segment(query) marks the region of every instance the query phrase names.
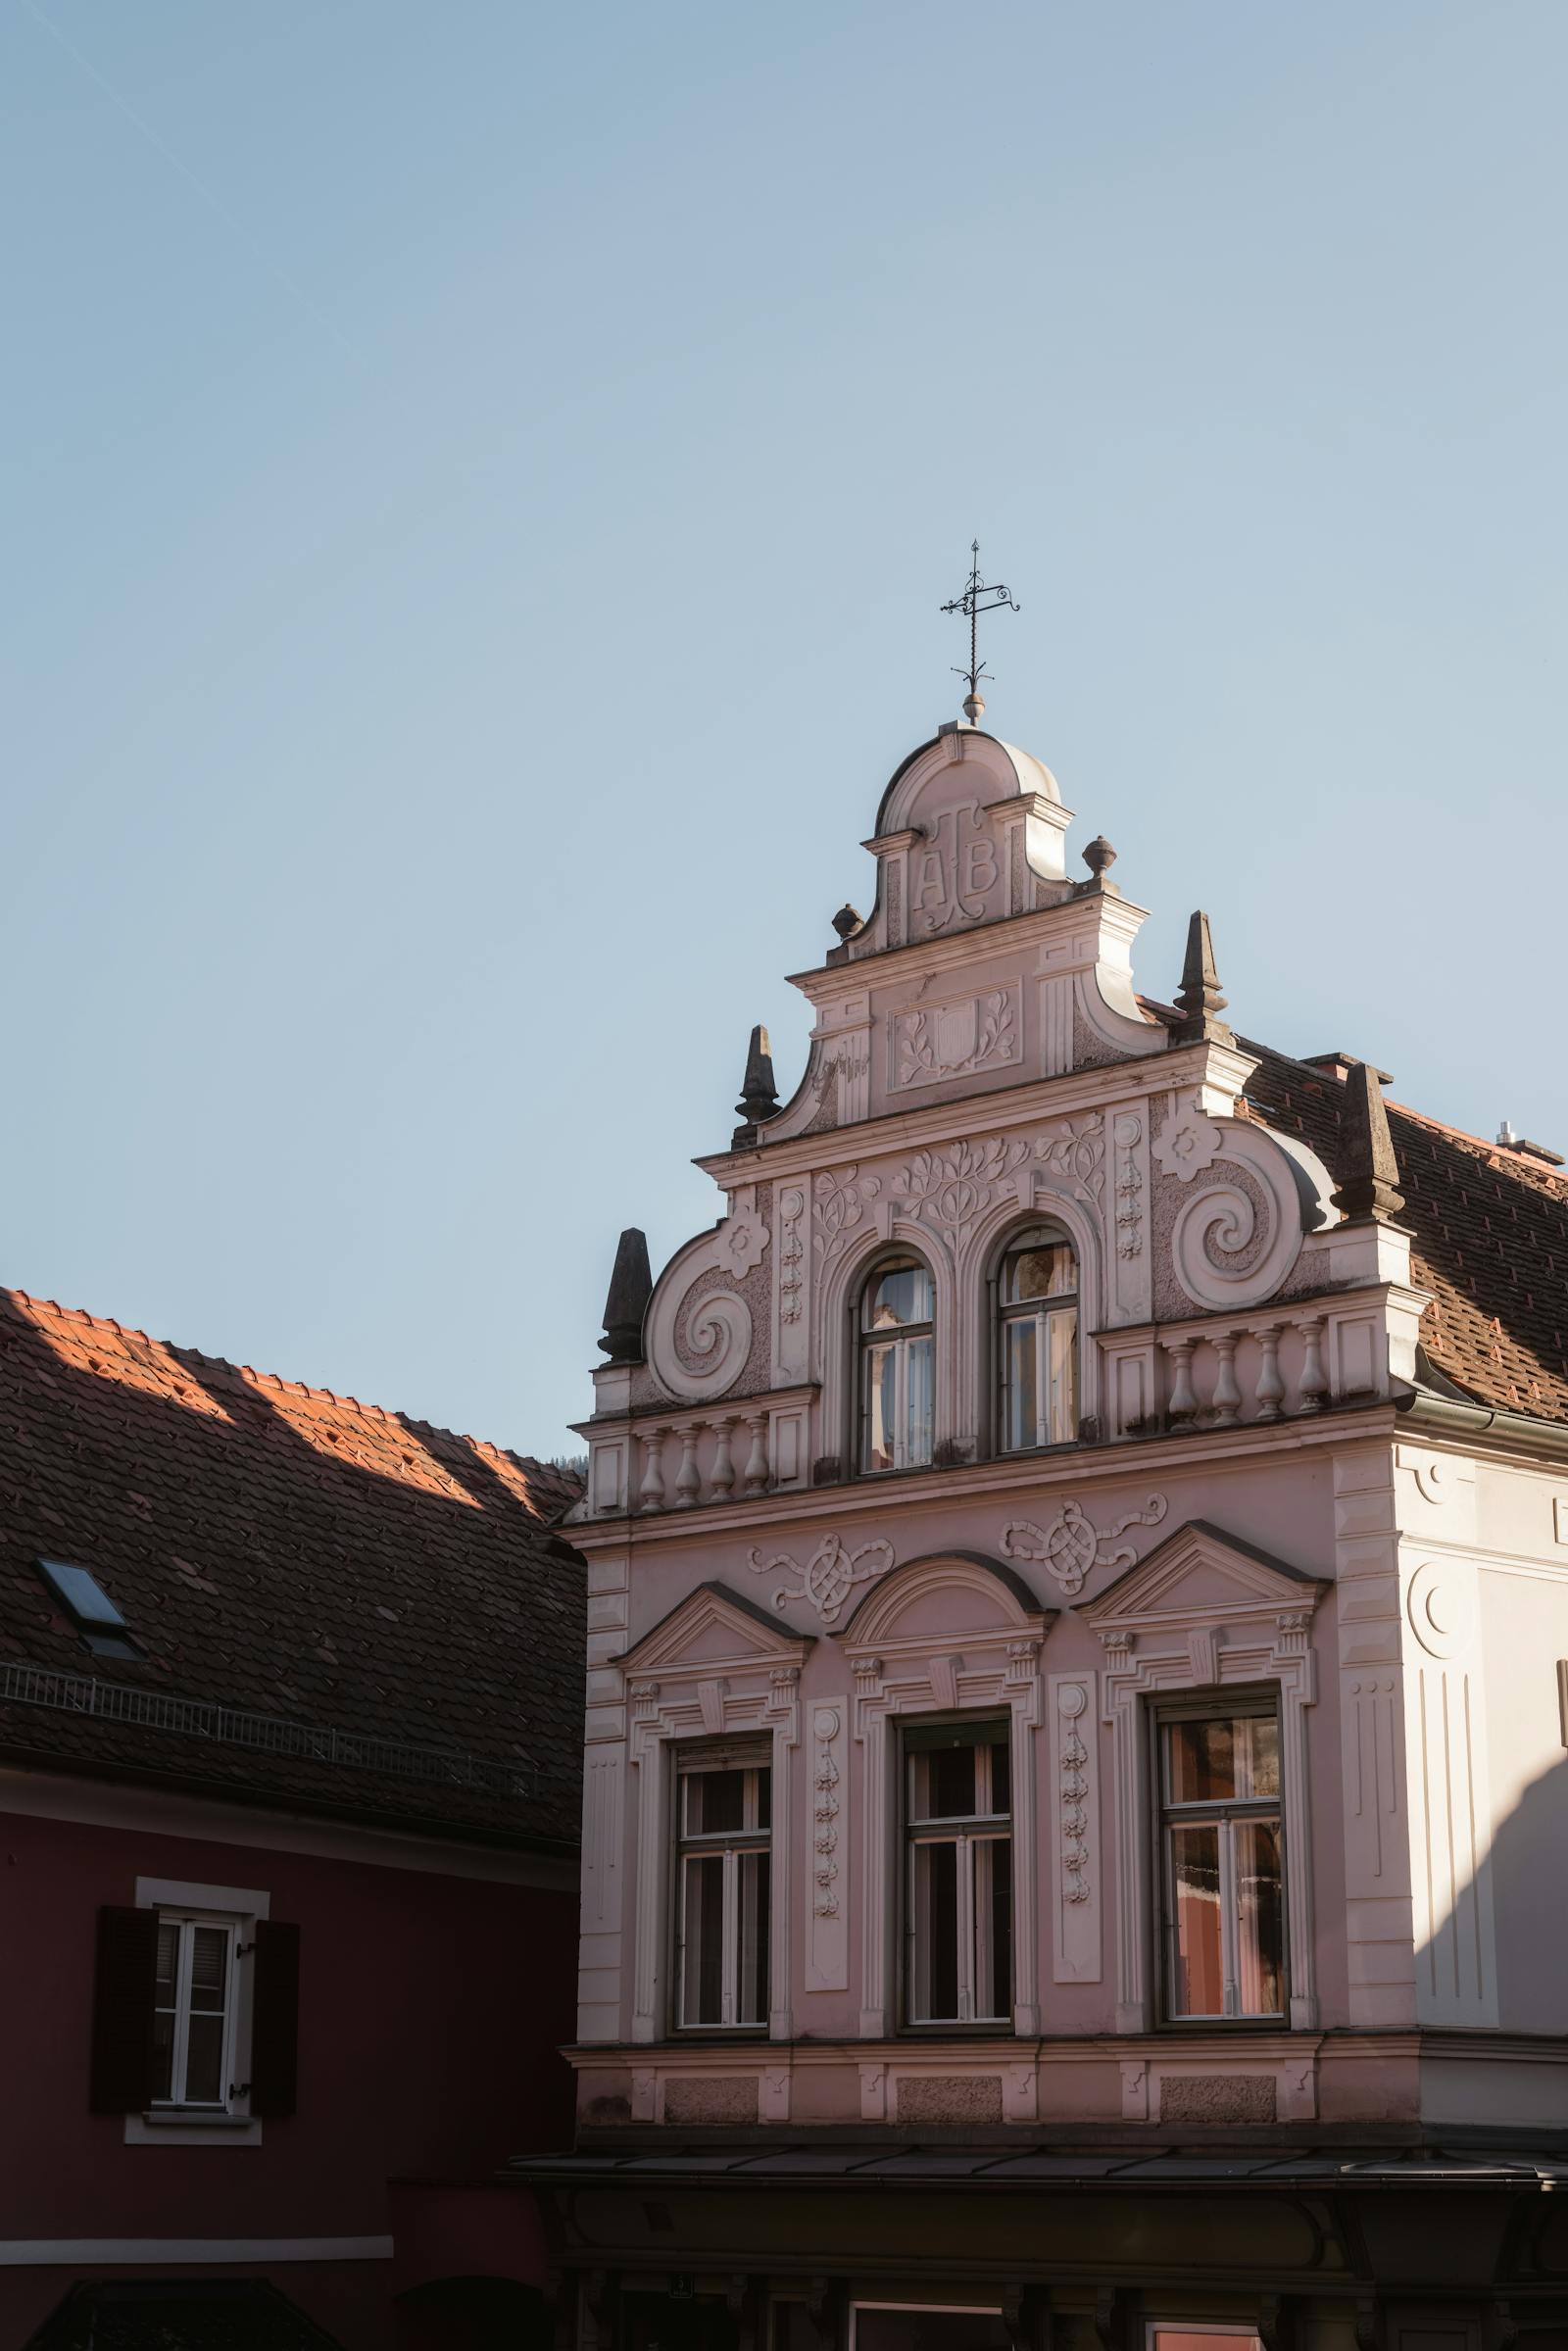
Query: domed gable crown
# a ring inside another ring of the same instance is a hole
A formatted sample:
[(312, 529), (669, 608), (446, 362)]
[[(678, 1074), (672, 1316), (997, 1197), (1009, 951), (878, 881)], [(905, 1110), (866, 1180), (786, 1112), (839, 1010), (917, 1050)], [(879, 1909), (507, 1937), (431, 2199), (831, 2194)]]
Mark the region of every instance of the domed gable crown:
[(876, 903), (871, 918), (849, 934), (835, 959), (851, 960), (1055, 904), (1071, 893), (1065, 878), (1064, 836), (1072, 817), (1049, 769), (1031, 756), (972, 726), (954, 723), (906, 759), (884, 792), (875, 834), (865, 845), (879, 859)]

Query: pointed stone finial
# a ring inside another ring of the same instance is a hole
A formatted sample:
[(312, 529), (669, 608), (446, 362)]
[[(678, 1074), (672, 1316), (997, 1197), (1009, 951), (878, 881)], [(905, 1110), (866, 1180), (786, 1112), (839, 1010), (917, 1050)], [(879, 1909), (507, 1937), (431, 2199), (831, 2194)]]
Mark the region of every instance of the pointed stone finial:
[(774, 1116), (779, 1106), (770, 1051), (768, 1032), (764, 1026), (757, 1025), (752, 1030), (740, 1101), (736, 1103), (736, 1115), (754, 1126)]
[(1229, 1042), (1233, 1032), (1216, 1017), (1228, 1004), (1219, 987), (1207, 914), (1197, 910), (1191, 917), (1181, 984), (1175, 1002), (1184, 1018), (1174, 1033), (1179, 1042), (1216, 1041)]
[(1398, 1189), (1399, 1173), (1390, 1131), (1384, 1100), (1376, 1071), (1364, 1062), (1352, 1062), (1346, 1080), (1347, 1098), (1342, 1125), (1344, 1144), (1340, 1156), (1342, 1179), (1331, 1200), (1347, 1218), (1370, 1217), (1382, 1220), (1396, 1217), (1405, 1203)]
[(636, 1363), (644, 1360), (642, 1338), (644, 1317), (654, 1288), (645, 1233), (636, 1228), (627, 1228), (619, 1238), (604, 1314), (605, 1336), (597, 1343), (612, 1364)]

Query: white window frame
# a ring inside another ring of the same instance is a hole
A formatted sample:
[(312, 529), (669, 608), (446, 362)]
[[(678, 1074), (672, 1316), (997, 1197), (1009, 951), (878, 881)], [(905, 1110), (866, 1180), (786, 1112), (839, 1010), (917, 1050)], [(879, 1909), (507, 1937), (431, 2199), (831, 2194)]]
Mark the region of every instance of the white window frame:
[[(1011, 1793), (1011, 1725), (1006, 1714), (956, 1721), (951, 1726), (956, 1735), (954, 1745), (971, 1745), (976, 1753), (976, 1811), (969, 1815), (913, 1820), (909, 1784), (914, 1757), (922, 1749), (901, 1739), (903, 1774), (902, 1820), (905, 1848), (905, 1959), (902, 2023), (910, 2031), (938, 2033), (957, 2027), (1012, 2031), (1015, 1968), (1010, 1922), (1008, 1959), (1008, 2005), (1001, 2015), (977, 2009), (977, 1988), (981, 1971), (982, 1929), (987, 1958), (994, 1942), (995, 1919), (981, 1921), (976, 1908), (975, 1866), (980, 1845), (1005, 1842), (1009, 1849), (1009, 1902), (1013, 1899), (1011, 1872), (1015, 1854)], [(951, 1843), (956, 1851), (956, 1875), (957, 1962), (957, 2016), (953, 2018), (916, 2015), (916, 1987), (920, 1974), (915, 1857), (922, 1846)], [(1004, 1815), (992, 1811), (990, 1803), (994, 1748), (1000, 1744), (1009, 1749), (1009, 1810)], [(907, 1730), (927, 1728), (916, 1718), (910, 1719)], [(983, 1792), (987, 1808), (978, 1808)], [(987, 1730), (1000, 1736), (982, 1738)]]
[[(765, 1950), (769, 1998), (760, 2019), (738, 2017), (740, 1975), (740, 1857), (747, 1854), (766, 1854), (768, 1863), (769, 1943), (775, 1879), (772, 1806), (774, 1789), (772, 1742), (766, 1736), (710, 1748), (690, 1744), (676, 1747), (673, 1793), (675, 1809), (673, 1920), (675, 1940), (673, 2031), (682, 2035), (767, 2035), (772, 1995), (772, 1950)], [(692, 1860), (715, 1856), (723, 1860), (719, 2021), (687, 2022), (685, 2018), (688, 1865)], [(759, 1814), (761, 1774), (768, 1775), (769, 1818), (765, 1827), (755, 1821), (734, 1830), (693, 1835), (685, 1828), (686, 1783), (707, 1773), (739, 1769), (746, 1777), (744, 1808)]]
[[(215, 1912), (159, 1906), (159, 1924), (176, 1930), (170, 2096), (153, 2100), (155, 2110), (189, 2111), (207, 2117), (229, 2114), (245, 2094), (238, 2084), (235, 2061), (239, 1978), (240, 1930), (236, 1918)], [(188, 2098), (189, 2041), (193, 1957), (197, 1929), (212, 1929), (223, 1938), (223, 1991), (220, 2064), (220, 2096), (215, 2102)], [(169, 2013), (161, 2002), (155, 2002), (155, 2014)]]
[[(142, 2113), (125, 2116), (125, 2144), (231, 2146), (261, 2144), (264, 2125), (250, 2113), (248, 2077), (251, 2049), (253, 1969), (245, 1946), (254, 1946), (256, 1925), (270, 1916), (270, 1891), (140, 1877), (136, 1882), (135, 1907), (155, 1910), (163, 1920), (223, 1928), (229, 1935), (222, 2076), (223, 2101), (220, 2107), (156, 2100)], [(188, 1984), (190, 1937), (185, 1942), (175, 1985)], [(174, 2083), (177, 2088), (181, 2081), (180, 2049), (176, 2038)]]

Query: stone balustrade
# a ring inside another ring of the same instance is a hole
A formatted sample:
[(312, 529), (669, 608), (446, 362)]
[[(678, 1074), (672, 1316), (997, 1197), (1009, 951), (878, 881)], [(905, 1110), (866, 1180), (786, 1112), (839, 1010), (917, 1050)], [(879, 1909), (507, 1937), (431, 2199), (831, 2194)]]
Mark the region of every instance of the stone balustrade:
[(1173, 1432), (1262, 1424), (1318, 1413), (1333, 1403), (1368, 1401), (1389, 1393), (1389, 1380), (1373, 1325), (1365, 1312), (1347, 1315), (1321, 1308), (1294, 1313), (1273, 1312), (1216, 1327), (1212, 1323), (1159, 1334), (1143, 1359), (1124, 1354), (1120, 1397), (1137, 1401), (1138, 1411), (1112, 1415), (1112, 1434), (1146, 1433), (1157, 1425)]
[(768, 1445), (769, 1417), (766, 1407), (692, 1414), (636, 1433), (632, 1505), (640, 1514), (659, 1513), (768, 1493), (773, 1483)]

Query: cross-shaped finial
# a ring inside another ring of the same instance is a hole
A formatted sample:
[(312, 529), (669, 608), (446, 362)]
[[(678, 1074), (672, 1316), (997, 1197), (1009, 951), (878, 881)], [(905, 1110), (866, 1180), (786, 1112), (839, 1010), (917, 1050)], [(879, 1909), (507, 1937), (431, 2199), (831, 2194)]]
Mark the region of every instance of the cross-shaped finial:
[(1006, 608), (1015, 612), (1021, 609), (1005, 586), (985, 584), (978, 569), (978, 539), (971, 544), (972, 567), (963, 595), (940, 608), (944, 613), (961, 612), (970, 623), (970, 662), (967, 668), (956, 667), (955, 673), (966, 678), (969, 690), (963, 708), (965, 715), (972, 723), (977, 722), (986, 706), (978, 691), (981, 680), (991, 675), (980, 663), (977, 647), (977, 620), (979, 612)]

